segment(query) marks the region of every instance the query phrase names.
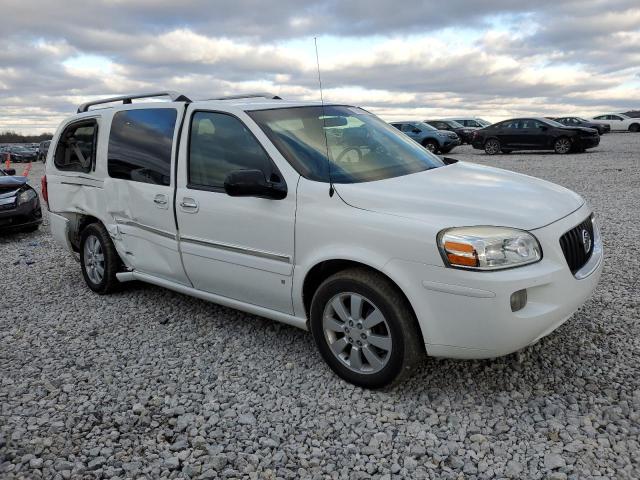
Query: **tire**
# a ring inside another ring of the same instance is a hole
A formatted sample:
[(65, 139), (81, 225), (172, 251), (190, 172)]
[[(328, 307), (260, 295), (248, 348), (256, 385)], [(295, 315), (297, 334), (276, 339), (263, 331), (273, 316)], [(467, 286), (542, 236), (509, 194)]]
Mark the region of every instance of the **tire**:
[[(379, 273), (362, 268), (355, 268), (338, 272), (327, 279), (319, 286), (312, 299), (310, 317), (311, 330), (316, 344), (324, 360), (337, 375), (346, 381), (361, 387), (374, 389), (386, 387), (399, 382), (413, 372), (417, 364), (424, 356), (424, 343), (412, 310), (406, 299), (393, 283)], [(354, 315), (353, 310), (361, 312)]]
[(439, 145), (436, 141), (428, 139), (429, 140), (425, 140), (422, 144), (426, 149), (433, 153), (435, 153), (440, 149)]
[(640, 124), (636, 123), (634, 123), (629, 126), (629, 131), (632, 132), (636, 133), (640, 131)]
[(102, 295), (111, 293), (117, 290), (120, 285), (116, 277), (116, 273), (120, 270), (121, 265), (121, 261), (116, 251), (112, 241), (105, 227), (99, 223), (92, 223), (85, 228), (81, 234), (80, 247), (80, 263), (84, 279), (90, 289), (97, 293)]
[(567, 137), (558, 137), (554, 142), (554, 151), (558, 154), (567, 154), (572, 151), (573, 147), (569, 138)]
[(501, 150), (500, 141), (496, 138), (490, 138), (485, 142), (484, 147), (485, 153), (489, 155), (494, 155), (500, 152)]

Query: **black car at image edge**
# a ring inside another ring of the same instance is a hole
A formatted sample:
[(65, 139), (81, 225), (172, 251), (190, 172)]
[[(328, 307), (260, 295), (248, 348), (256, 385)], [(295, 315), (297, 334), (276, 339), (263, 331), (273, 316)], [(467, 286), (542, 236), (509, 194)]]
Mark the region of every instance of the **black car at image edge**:
[(493, 155), (499, 153), (509, 153), (516, 150), (552, 150), (559, 154), (566, 154), (572, 152), (582, 152), (599, 144), (600, 136), (597, 130), (583, 127), (569, 127), (554, 121), (543, 118), (518, 118), (503, 121), (475, 131), (472, 143), (473, 148), (485, 150), (486, 154)]
[(36, 231), (42, 220), (42, 215), (41, 206), (37, 192), (27, 182), (27, 178), (20, 176), (14, 176), (15, 171), (7, 171), (0, 168), (0, 233), (18, 230), (29, 231)]

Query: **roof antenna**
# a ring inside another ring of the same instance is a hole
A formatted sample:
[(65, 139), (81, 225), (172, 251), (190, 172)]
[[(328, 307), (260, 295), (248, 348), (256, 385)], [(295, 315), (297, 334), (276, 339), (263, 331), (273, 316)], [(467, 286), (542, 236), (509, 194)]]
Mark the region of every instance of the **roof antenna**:
[(320, 92), (321, 106), (322, 110), (323, 124), (323, 129), (328, 165), (328, 175), (330, 188), (329, 189), (329, 196), (333, 197), (335, 191), (332, 180), (331, 169), (331, 164), (330, 153), (328, 144), (328, 140), (326, 130), (326, 120), (325, 109), (324, 104), (320, 69), (317, 42), (317, 37), (314, 37), (314, 41), (317, 64), (318, 80)]

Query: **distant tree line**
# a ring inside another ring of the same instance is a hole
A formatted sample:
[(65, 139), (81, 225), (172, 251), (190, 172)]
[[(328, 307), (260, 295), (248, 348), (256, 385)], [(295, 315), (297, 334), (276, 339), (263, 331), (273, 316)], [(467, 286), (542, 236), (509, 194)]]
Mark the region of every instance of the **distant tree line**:
[(50, 140), (54, 134), (51, 133), (44, 133), (37, 135), (23, 135), (16, 132), (10, 131), (6, 131), (4, 132), (0, 132), (0, 143), (38, 143), (46, 140)]

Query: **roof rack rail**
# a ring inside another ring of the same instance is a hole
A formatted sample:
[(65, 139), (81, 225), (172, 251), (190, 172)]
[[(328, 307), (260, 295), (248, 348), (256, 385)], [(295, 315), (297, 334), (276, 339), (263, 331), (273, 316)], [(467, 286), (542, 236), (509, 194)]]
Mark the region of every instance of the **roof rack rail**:
[(161, 91), (159, 92), (150, 92), (131, 95), (125, 95), (107, 98), (88, 102), (81, 104), (78, 108), (77, 113), (87, 112), (91, 106), (121, 101), (125, 104), (131, 104), (133, 99), (160, 97), (168, 96), (174, 102), (182, 102), (191, 103), (190, 99), (184, 95), (174, 91)]
[(233, 95), (213, 98), (210, 100), (229, 100), (251, 98), (264, 98), (278, 100), (282, 100), (282, 98), (276, 95), (266, 92), (259, 92), (257, 93), (253, 93)]

